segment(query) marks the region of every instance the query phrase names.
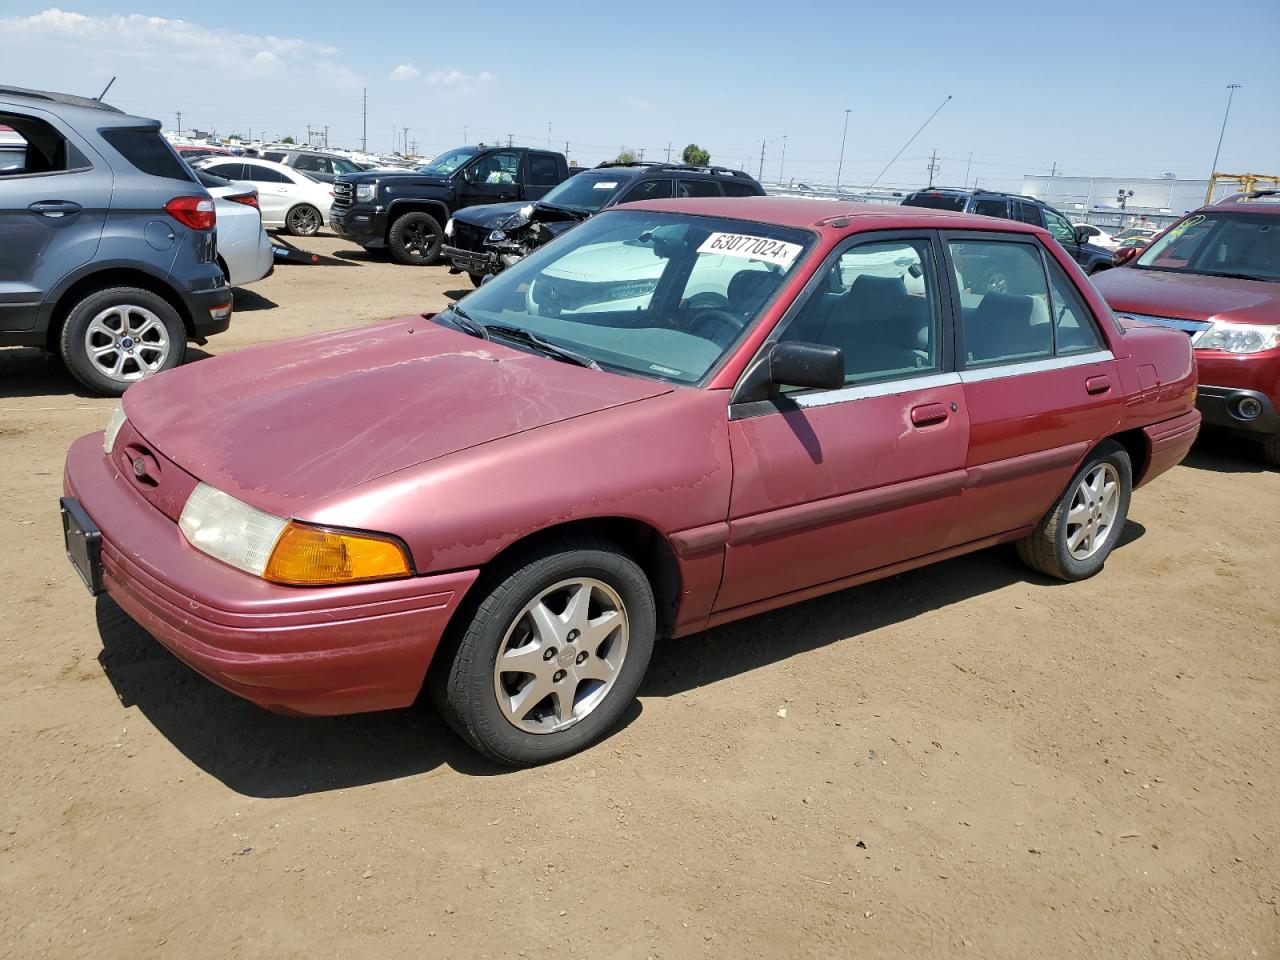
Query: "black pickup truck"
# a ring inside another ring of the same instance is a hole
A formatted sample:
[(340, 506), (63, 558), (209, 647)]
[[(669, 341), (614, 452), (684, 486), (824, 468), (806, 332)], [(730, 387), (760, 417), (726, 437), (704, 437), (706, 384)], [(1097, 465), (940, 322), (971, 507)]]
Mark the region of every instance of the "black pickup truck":
[(457, 208), (493, 203), (537, 200), (571, 174), (564, 154), (522, 147), (497, 147), (480, 145), (452, 149), (415, 170), (400, 172), (375, 171), (339, 176), (335, 181), (330, 225), (336, 233), (370, 250), (386, 248), (398, 262), (414, 265), (431, 263), (439, 254), (443, 238), (443, 226)]

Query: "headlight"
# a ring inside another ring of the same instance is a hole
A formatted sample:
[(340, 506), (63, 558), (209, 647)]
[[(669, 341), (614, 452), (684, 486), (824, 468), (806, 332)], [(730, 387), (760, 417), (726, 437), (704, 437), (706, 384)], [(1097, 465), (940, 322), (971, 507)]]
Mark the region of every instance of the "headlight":
[(355, 189), (355, 197), (357, 201), (371, 201), (375, 198), (377, 186), (376, 183), (358, 183)]
[(309, 526), (267, 513), (200, 482), (187, 500), (179, 519), (180, 530), (193, 547), (227, 564), (270, 581), (293, 585), (319, 585), (364, 582), (408, 576), (411, 570), (407, 556), (398, 541), (388, 537)]
[(444, 236), (448, 237), (452, 237), (454, 233), (454, 222), (453, 218), (449, 218), (444, 228)]
[(507, 239), (507, 236), (505, 232), (501, 230), (495, 229), (490, 232), (487, 237), (487, 242), (501, 242)]
[(1239, 354), (1250, 354), (1272, 349), (1280, 345), (1280, 325), (1261, 325), (1215, 322), (1213, 326), (1198, 334), (1193, 341), (1193, 346), (1197, 349), (1222, 351)]
[(104, 453), (108, 455), (112, 453), (119, 431), (127, 421), (122, 402), (115, 407), (105, 428), (103, 440)]
[(523, 219), (528, 220), (532, 215), (535, 209), (531, 203), (522, 207), (518, 212)]

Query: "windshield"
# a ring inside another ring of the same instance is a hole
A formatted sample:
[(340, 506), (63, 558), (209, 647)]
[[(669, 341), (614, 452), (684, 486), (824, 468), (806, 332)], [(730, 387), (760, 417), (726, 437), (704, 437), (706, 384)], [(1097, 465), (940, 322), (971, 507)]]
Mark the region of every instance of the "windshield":
[[(697, 383), (719, 363), (795, 269), (814, 239), (810, 232), (739, 220), (643, 211), (609, 211), (589, 220), (513, 266), (466, 297), (460, 306), (472, 320), (488, 325), (518, 327), (597, 362), (602, 367), (680, 383)], [(449, 322), (447, 310), (439, 322)]]
[(1176, 224), (1136, 259), (1135, 267), (1162, 271), (1238, 277), (1263, 280), (1280, 280), (1280, 216), (1215, 212), (1193, 214)]
[(417, 168), (417, 172), (427, 174), (446, 176), (451, 174), (479, 152), (477, 148), (471, 147), (464, 147), (449, 151), (438, 156), (428, 163)]
[(595, 212), (601, 209), (620, 189), (622, 182), (617, 176), (605, 176), (581, 173), (571, 177), (555, 187), (542, 198), (544, 202), (560, 207), (587, 212)]
[(934, 193), (917, 193), (909, 196), (902, 202), (903, 206), (919, 207), (933, 209), (953, 211), (963, 211), (966, 205), (967, 196), (961, 195)]

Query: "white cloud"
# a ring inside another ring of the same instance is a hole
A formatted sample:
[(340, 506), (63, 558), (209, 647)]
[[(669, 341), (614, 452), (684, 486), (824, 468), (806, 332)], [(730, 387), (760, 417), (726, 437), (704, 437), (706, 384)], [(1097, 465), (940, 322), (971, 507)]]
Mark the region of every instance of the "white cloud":
[(475, 74), (469, 74), (454, 68), (450, 67), (442, 70), (431, 71), (426, 77), (430, 84), (452, 87), (475, 84), (481, 84), (491, 82), (494, 78), (492, 74), (487, 71), (481, 71)]
[(414, 79), (420, 76), (420, 72), (416, 67), (411, 64), (402, 64), (395, 67), (390, 74), (390, 79), (400, 81), (405, 81)]

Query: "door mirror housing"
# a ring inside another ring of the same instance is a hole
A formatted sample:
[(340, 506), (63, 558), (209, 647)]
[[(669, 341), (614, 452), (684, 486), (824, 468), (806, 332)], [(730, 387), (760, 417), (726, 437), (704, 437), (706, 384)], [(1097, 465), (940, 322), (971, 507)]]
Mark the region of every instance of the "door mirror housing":
[(732, 403), (746, 403), (776, 397), (783, 386), (810, 389), (837, 389), (845, 385), (845, 367), (842, 349), (836, 347), (804, 342), (782, 341), (767, 344), (749, 367), (733, 397)]
[(1092, 235), (1092, 231), (1088, 227), (1077, 225), (1073, 229), (1074, 242), (1078, 245), (1087, 243)]
[(1113, 261), (1116, 266), (1121, 266), (1129, 263), (1135, 259), (1141, 252), (1143, 248), (1136, 246), (1123, 247), (1116, 251), (1113, 256)]

